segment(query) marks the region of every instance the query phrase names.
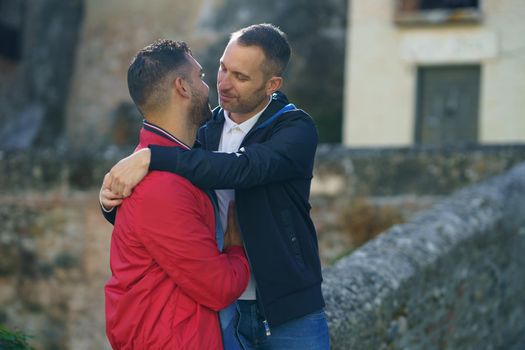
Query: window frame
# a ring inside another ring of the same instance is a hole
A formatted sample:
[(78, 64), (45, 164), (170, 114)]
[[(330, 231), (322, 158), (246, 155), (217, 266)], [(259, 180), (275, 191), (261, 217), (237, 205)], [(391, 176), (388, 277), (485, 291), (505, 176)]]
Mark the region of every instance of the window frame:
[(481, 0), (478, 1), (478, 5), (474, 7), (454, 8), (449, 8), (445, 7), (437, 9), (421, 9), (419, 4), (420, 0), (396, 0), (395, 6), (394, 21), (398, 26), (427, 25), (469, 24), (476, 24), (481, 22), (483, 18), (481, 7), (482, 5)]

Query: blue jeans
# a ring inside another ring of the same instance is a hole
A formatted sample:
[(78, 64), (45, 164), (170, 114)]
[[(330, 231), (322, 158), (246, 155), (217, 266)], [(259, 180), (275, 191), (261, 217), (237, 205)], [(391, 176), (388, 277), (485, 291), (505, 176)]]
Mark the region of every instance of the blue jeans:
[(222, 329), (222, 335), (223, 345), (225, 350), (244, 350), (240, 342), (239, 336), (237, 330), (239, 317), (236, 311), (234, 317), (228, 325), (224, 325)]
[[(329, 350), (329, 338), (328, 327), (324, 311), (322, 309), (297, 319), (295, 319), (281, 325), (271, 328), (271, 335), (266, 336), (263, 320), (258, 310), (256, 301), (250, 301), (240, 300), (236, 303), (239, 309), (237, 335), (239, 340), (245, 350), (259, 349), (266, 350)], [(225, 347), (226, 350), (230, 350), (229, 348)]]

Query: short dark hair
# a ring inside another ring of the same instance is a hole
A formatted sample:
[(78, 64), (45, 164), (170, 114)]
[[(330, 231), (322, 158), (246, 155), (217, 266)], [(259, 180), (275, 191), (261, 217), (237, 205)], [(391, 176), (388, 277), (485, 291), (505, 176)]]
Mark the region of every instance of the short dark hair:
[(285, 70), (291, 55), (291, 48), (287, 38), (286, 34), (273, 24), (264, 23), (262, 24), (256, 24), (241, 29), (231, 34), (230, 40), (237, 40), (238, 43), (245, 46), (257, 46), (261, 48), (265, 55), (266, 60), (264, 70), (265, 68), (267, 74), (281, 76)]
[(165, 39), (159, 39), (139, 51), (132, 60), (128, 69), (127, 77), (129, 93), (134, 103), (143, 115), (163, 108), (166, 104), (169, 98), (169, 87), (174, 78), (174, 73), (184, 77), (186, 72), (180, 68), (189, 63), (186, 54), (191, 55), (191, 50), (185, 42)]

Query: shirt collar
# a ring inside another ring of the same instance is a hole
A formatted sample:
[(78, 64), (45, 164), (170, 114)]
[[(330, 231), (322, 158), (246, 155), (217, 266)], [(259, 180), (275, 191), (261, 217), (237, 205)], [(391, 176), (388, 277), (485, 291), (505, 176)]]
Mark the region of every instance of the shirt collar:
[(188, 150), (192, 148), (190, 147), (178, 139), (169, 132), (154, 124), (144, 120), (143, 123), (143, 127), (140, 134), (140, 139), (141, 143), (160, 145), (169, 146), (177, 145)]
[(224, 110), (225, 123), (224, 126), (224, 131), (228, 132), (232, 129), (238, 126), (242, 130), (244, 134), (247, 134), (257, 122), (259, 118), (264, 112), (272, 101), (271, 96), (266, 106), (262, 110), (251, 117), (245, 121), (239, 124), (230, 119), (230, 112)]

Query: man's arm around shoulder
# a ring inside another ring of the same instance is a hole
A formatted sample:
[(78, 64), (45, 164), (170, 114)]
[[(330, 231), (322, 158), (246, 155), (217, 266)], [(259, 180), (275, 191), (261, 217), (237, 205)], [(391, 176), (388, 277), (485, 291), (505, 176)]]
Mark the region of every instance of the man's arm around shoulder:
[(193, 183), (203, 188), (232, 188), (239, 189), (252, 187), (269, 183), (298, 178), (307, 179), (311, 178), (314, 160), (318, 139), (316, 128), (310, 117), (302, 111), (297, 110), (283, 114), (280, 121), (271, 126), (271, 135), (261, 143), (254, 143), (242, 148), (238, 153), (222, 153), (212, 152), (201, 149), (185, 150), (168, 147), (156, 146), (150, 146), (151, 152), (151, 160), (150, 169), (174, 172), (187, 178)]

